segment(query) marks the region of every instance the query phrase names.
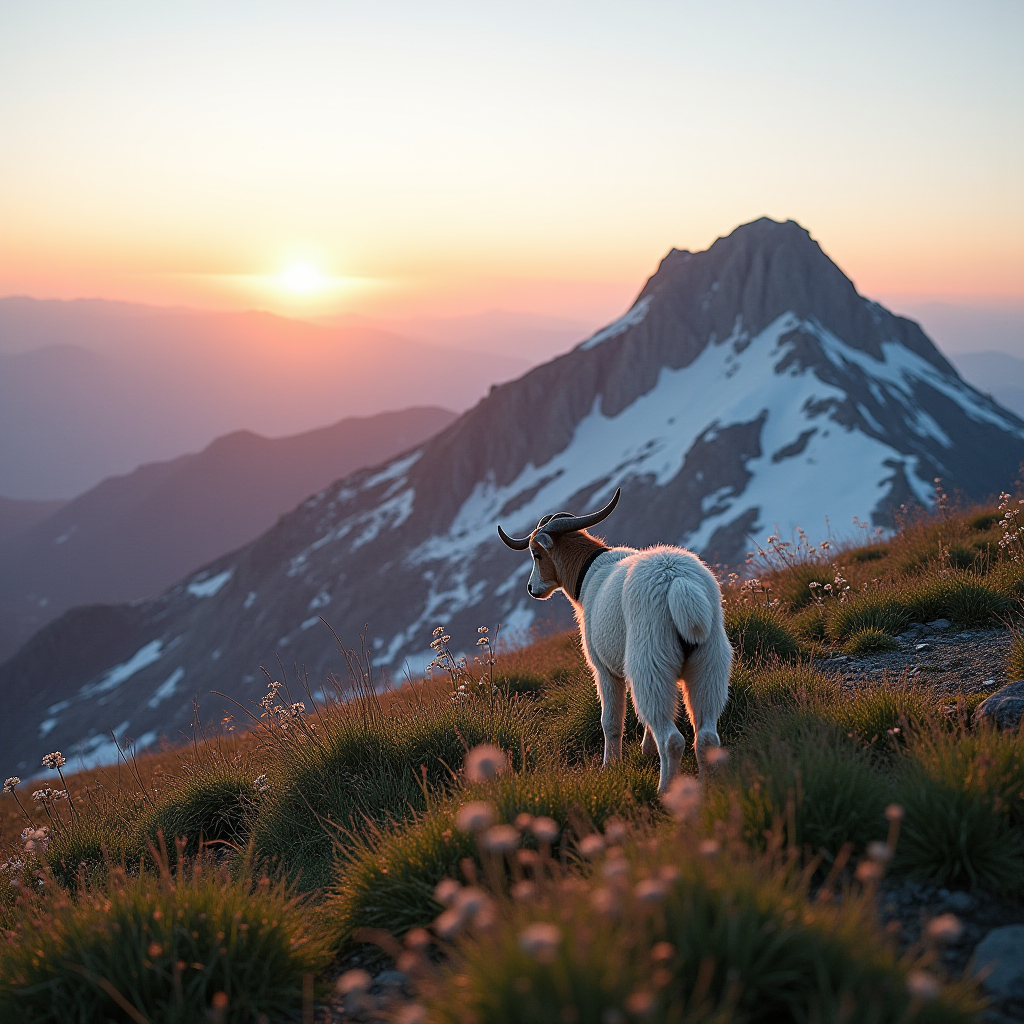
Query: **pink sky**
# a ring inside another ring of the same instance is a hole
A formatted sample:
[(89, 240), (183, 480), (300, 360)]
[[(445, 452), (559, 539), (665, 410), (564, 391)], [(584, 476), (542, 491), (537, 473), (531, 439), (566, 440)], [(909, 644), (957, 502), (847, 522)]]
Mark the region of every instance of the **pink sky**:
[(702, 249), (737, 225), (763, 215), (800, 220), (865, 293), (886, 301), (1024, 302), (1024, 65), (1019, 56), (1024, 7), (1009, 0), (960, 3), (573, 3), (348, 5), (323, 2), (145, 5), (119, 0), (90, 8), (59, 0), (49, 4), (0, 7), (0, 110), (5, 156), (0, 162), (0, 295), (91, 296), (216, 308), (261, 308), (304, 317), (351, 313), (375, 316), (450, 315), (500, 309), (546, 313), (595, 324), (621, 313), (669, 247)]

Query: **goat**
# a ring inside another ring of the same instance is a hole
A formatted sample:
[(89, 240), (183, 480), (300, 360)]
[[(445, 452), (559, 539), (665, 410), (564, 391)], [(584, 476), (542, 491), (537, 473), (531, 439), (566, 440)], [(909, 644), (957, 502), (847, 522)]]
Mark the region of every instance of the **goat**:
[(560, 588), (573, 605), (585, 655), (600, 695), (605, 765), (621, 757), (627, 684), (637, 714), (645, 729), (641, 750), (648, 754), (658, 753), (660, 764), (659, 792), (665, 792), (678, 769), (685, 742), (675, 723), (682, 679), (682, 695), (694, 732), (699, 771), (703, 777), (710, 749), (721, 746), (716, 724), (727, 700), (733, 651), (724, 629), (721, 588), (714, 576), (696, 555), (680, 547), (658, 546), (642, 550), (625, 547), (609, 547), (586, 531), (610, 515), (621, 496), (618, 488), (608, 505), (596, 512), (579, 517), (563, 512), (544, 516), (529, 537), (511, 538), (498, 526), (499, 538), (512, 550), (529, 550), (535, 562), (526, 588), (533, 599), (546, 600)]

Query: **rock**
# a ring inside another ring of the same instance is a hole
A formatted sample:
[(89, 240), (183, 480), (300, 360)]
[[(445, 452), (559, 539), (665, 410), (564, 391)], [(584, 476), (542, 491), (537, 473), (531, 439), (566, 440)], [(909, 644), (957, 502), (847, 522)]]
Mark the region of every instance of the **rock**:
[(974, 910), (977, 904), (976, 899), (968, 893), (961, 891), (957, 891), (948, 894), (944, 901), (946, 906), (952, 911), (961, 914), (967, 914)]
[(972, 973), (977, 975), (987, 970), (988, 974), (981, 980), (985, 990), (991, 995), (1000, 1000), (1024, 998), (1024, 925), (1018, 924), (993, 929), (976, 947), (972, 962)]
[(944, 618), (931, 621), (927, 624), (930, 629), (935, 630), (946, 630), (950, 628), (951, 624), (950, 620)]
[(915, 645), (915, 651), (924, 651), (932, 649), (932, 645), (926, 642), (922, 642)]
[(1024, 681), (1015, 681), (1003, 687), (981, 702), (975, 710), (973, 718), (975, 722), (987, 721), (1005, 730), (1016, 730), (1020, 724), (1024, 711)]

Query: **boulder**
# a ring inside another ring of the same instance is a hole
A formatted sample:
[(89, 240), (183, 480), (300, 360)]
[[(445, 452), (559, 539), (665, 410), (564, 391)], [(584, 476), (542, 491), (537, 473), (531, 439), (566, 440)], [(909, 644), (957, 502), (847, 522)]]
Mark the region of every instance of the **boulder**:
[(928, 627), (933, 630), (945, 630), (949, 629), (951, 625), (951, 621), (945, 618), (941, 618), (927, 623)]
[(1001, 688), (978, 705), (974, 713), (974, 722), (987, 721), (1005, 730), (1017, 730), (1024, 715), (1024, 681), (1015, 681)]
[(1024, 925), (1018, 924), (994, 929), (976, 946), (972, 962), (972, 972), (976, 975), (983, 974), (982, 983), (988, 994), (999, 1000), (1024, 999)]

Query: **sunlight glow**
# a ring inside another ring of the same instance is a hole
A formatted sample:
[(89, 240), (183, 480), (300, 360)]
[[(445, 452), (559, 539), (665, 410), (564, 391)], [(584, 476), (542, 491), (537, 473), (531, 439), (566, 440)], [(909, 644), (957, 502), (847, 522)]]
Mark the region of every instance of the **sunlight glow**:
[(286, 288), (295, 292), (307, 293), (321, 289), (326, 282), (321, 272), (313, 265), (306, 263), (297, 263), (287, 268), (281, 276), (281, 281)]

